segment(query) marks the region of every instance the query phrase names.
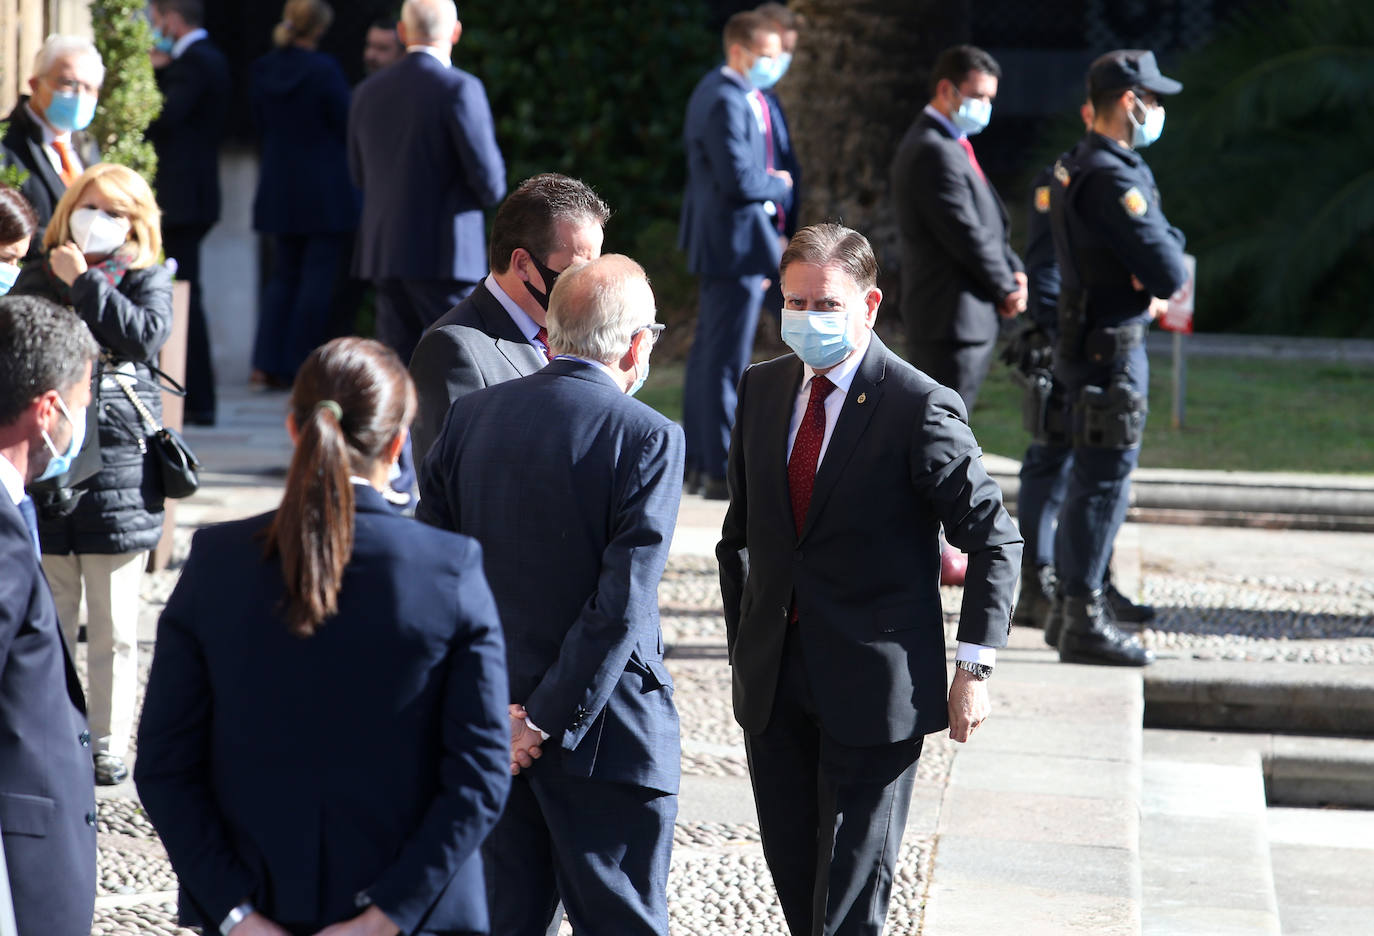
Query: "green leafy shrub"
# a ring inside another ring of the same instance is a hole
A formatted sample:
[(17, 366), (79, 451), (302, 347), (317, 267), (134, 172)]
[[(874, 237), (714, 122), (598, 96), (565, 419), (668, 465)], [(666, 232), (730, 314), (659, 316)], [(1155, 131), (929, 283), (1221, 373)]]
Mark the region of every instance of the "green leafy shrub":
[(105, 161), (127, 165), (151, 182), (156, 172), (156, 153), (143, 134), (162, 109), (162, 97), (156, 85), (148, 52), (152, 44), (150, 28), (144, 16), (147, 0), (91, 0), (90, 9), (95, 44), (106, 66), (106, 75), (95, 117), (90, 128)]

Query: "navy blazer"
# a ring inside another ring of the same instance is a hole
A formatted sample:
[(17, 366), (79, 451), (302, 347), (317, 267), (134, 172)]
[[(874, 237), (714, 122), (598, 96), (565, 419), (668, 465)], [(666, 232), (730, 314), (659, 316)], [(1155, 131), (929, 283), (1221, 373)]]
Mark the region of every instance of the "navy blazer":
[(957, 639), (995, 647), (1006, 644), (1023, 539), (1003, 507), (1000, 488), (986, 473), (960, 397), (891, 353), (874, 334), (854, 376), (816, 475), (813, 494), (800, 536), (796, 534), (788, 489), (788, 433), (803, 375), (803, 364), (792, 354), (747, 369), (741, 381), (727, 477), (731, 499), (717, 547), (737, 720), (747, 732), (760, 733), (769, 723), (793, 600), (821, 724), (832, 738), (853, 747), (880, 745), (936, 732), (948, 727), (943, 613), (939, 589), (941, 524), (950, 543), (970, 555)]
[(417, 464), (421, 462), (442, 429), (449, 409), (455, 400), (478, 389), (534, 373), (548, 364), (545, 354), (528, 340), (499, 301), (488, 289), (484, 281), (478, 284), (470, 295), (434, 323), (421, 338), (411, 358), (410, 371), (417, 388), (419, 408), (411, 433), (413, 455)]
[(363, 209), (353, 273), (363, 279), (402, 278), (478, 282), (488, 272), (483, 209), (497, 205), (506, 193), (505, 165), (495, 137), (493, 119), (484, 86), (476, 76), (455, 67), (447, 67), (426, 52), (410, 52), (399, 62), (371, 76), (355, 90), (348, 123), (348, 155), (352, 180), (363, 191)]
[(154, 72), (163, 98), (162, 110), (145, 133), (158, 152), (158, 168), (154, 185), (164, 226), (211, 226), (219, 220), (221, 209), (219, 174), (219, 149), (225, 135), (226, 119), (231, 97), (231, 78), (226, 58), (209, 39), (200, 39), (186, 48), (181, 56)]
[[(5, 120), (8, 126), (0, 146), (0, 158), (6, 164), (29, 173), (20, 190), (34, 209), (38, 224), (31, 242), (29, 257), (34, 257), (42, 252), (43, 236), (57, 203), (66, 191), (66, 186), (43, 149), (43, 130), (28, 113), (29, 96), (22, 97)], [(101, 161), (100, 152), (93, 138), (85, 132), (74, 132), (71, 138), (83, 166), (88, 167)]]
[(764, 202), (787, 203), (789, 188), (781, 178), (767, 174), (765, 167), (765, 140), (743, 87), (723, 74), (720, 68), (713, 68), (699, 81), (687, 105), (683, 135), (686, 154), (687, 178), (680, 219), (679, 247), (687, 252), (688, 268), (693, 274), (723, 277), (775, 274), (781, 254), (775, 219), (765, 212)]
[(474, 536), (483, 544), (488, 574), (506, 635), (512, 701), (521, 703), (563, 756), (543, 760), (532, 769), (559, 769), (571, 775), (633, 784), (675, 794), (680, 772), (679, 727), (670, 678), (664, 666), (657, 593), (676, 522), (684, 464), (684, 437), (681, 427), (623, 392), (599, 367), (558, 358), (538, 373), (472, 393), (457, 401), (420, 471), (419, 520)]
[(977, 343), (995, 340), (1001, 321), (994, 305), (1018, 287), (1013, 274), (1022, 270), (1022, 262), (1009, 246), (1007, 212), (994, 187), (975, 172), (964, 150), (944, 126), (923, 111), (900, 142), (891, 170), (892, 193), (901, 241), (901, 307), (903, 322), (916, 339)]
[(96, 883), (96, 813), (90, 744), (81, 685), (60, 630), (54, 604), (23, 517), (4, 491), (0, 488), (0, 826), (19, 932), (58, 936), (89, 936)]
[(347, 121), (351, 90), (341, 68), (333, 56), (288, 45), (259, 58), (252, 66), (250, 94), (253, 118), (261, 139), (261, 166), (253, 213), (255, 231), (271, 234), (346, 233), (357, 228), (362, 198), (349, 178), (346, 144)]
[(339, 612), (306, 640), (289, 634), (279, 610), (284, 591), (279, 560), (264, 560), (261, 535), (272, 514), (201, 530), (162, 617), (140, 726), (135, 776), (140, 796), (166, 847), (182, 887), (182, 921), (214, 927), (243, 898), (290, 930), (306, 933), (353, 916), (370, 900), (405, 932), (487, 931), (488, 918), (479, 846), (497, 819), (509, 788), (508, 693), (500, 626), (475, 542), (398, 517), (375, 490), (356, 485), (355, 543), (338, 598)]

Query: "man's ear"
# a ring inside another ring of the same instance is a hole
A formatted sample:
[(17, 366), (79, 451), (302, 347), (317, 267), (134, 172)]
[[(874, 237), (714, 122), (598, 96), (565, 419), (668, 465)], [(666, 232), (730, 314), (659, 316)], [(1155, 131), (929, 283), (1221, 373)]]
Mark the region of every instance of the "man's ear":
[(404, 21), (398, 21), (396, 27), (396, 32), (403, 50), (407, 48), (410, 44), (408, 38), (406, 28)]
[(452, 34), (451, 45), (456, 46), (458, 45), (462, 32), (462, 25), (461, 21), (457, 21)]

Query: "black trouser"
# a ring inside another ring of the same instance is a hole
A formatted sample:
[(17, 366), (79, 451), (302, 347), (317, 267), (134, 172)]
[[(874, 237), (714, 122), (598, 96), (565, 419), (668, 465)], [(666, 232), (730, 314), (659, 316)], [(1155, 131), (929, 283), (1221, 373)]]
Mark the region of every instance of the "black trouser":
[(163, 225), (162, 232), (166, 256), (177, 261), (177, 278), (186, 281), (190, 287), (189, 313), (187, 337), (185, 416), (188, 422), (214, 421), (216, 408), (215, 380), (207, 317), (202, 298), (200, 279), (200, 247), (212, 225), (208, 224)]
[(791, 936), (880, 936), (883, 929), (923, 738), (872, 747), (848, 747), (829, 737), (820, 725), (796, 625), (789, 628), (772, 716), (763, 733), (746, 733), (746, 747), (765, 854)]

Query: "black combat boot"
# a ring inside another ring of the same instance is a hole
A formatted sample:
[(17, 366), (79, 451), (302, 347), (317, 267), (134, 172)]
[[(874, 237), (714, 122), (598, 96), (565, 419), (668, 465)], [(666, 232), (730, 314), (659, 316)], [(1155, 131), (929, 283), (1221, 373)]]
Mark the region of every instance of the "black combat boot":
[(1050, 647), (1057, 650), (1063, 622), (1062, 616), (1063, 594), (1056, 588), (1043, 621), (1045, 643)]
[(1021, 588), (1019, 600), (1012, 621), (1013, 625), (1021, 627), (1044, 628), (1056, 587), (1056, 578), (1052, 564), (1036, 566), (1023, 566), (1021, 574)]
[(1112, 622), (1102, 591), (1098, 590), (1086, 596), (1065, 596), (1062, 603), (1061, 626), (1058, 648), (1061, 662), (1125, 666), (1147, 666), (1155, 660), (1153, 652), (1141, 646), (1136, 638), (1122, 633)]
[(1144, 624), (1153, 620), (1156, 615), (1155, 609), (1148, 605), (1137, 604), (1116, 588), (1113, 582), (1109, 565), (1103, 581), (1103, 594), (1110, 612), (1117, 623)]

